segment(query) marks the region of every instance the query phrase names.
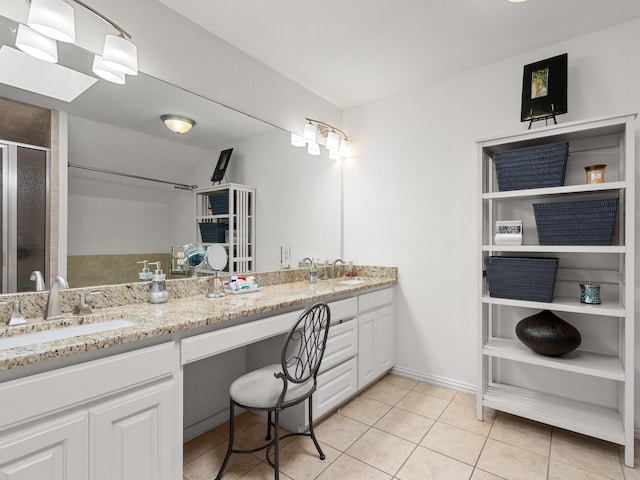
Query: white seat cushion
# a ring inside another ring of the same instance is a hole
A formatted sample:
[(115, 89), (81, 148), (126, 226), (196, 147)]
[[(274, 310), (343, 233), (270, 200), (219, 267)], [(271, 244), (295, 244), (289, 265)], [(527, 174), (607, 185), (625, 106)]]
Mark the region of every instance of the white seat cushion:
[[(235, 380), (230, 387), (230, 396), (238, 404), (251, 408), (260, 408), (265, 409), (275, 407), (278, 400), (282, 392), (284, 383), (282, 379), (274, 377), (274, 373), (282, 371), (282, 364), (273, 364), (247, 373)], [(314, 384), (313, 377), (306, 382), (300, 384), (289, 382), (287, 392), (284, 399), (285, 404), (307, 396), (312, 391)]]

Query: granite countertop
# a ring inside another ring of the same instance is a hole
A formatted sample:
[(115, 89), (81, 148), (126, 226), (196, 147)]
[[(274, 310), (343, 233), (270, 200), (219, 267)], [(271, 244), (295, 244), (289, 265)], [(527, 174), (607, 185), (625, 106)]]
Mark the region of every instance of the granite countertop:
[(66, 312), (63, 319), (46, 322), (41, 319), (30, 320), (28, 326), (0, 328), (0, 339), (46, 330), (116, 319), (126, 318), (136, 322), (133, 326), (42, 343), (37, 343), (0, 350), (0, 371), (34, 363), (151, 338), (190, 330), (195, 328), (219, 324), (233, 320), (303, 306), (319, 301), (329, 301), (335, 298), (397, 284), (397, 277), (393, 268), (393, 275), (377, 277), (360, 277), (363, 283), (351, 284), (340, 283), (345, 279), (319, 280), (315, 285), (303, 280), (262, 286), (259, 291), (245, 294), (229, 294), (225, 297), (210, 299), (201, 293), (195, 295), (171, 296), (176, 287), (169, 286), (170, 300), (165, 304), (135, 303), (125, 304), (96, 309), (92, 314), (78, 317)]

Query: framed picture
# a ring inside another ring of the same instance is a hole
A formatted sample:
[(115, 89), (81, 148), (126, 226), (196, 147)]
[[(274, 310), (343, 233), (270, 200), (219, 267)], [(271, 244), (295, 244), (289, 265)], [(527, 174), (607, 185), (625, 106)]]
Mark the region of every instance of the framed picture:
[(522, 95), (521, 122), (531, 121), (556, 115), (567, 113), (567, 53), (524, 66)]

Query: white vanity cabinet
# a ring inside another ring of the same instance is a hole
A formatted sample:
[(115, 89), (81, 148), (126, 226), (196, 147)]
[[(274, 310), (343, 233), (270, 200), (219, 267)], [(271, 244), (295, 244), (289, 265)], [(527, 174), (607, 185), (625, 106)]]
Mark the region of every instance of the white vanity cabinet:
[(168, 480), (174, 478), (179, 471), (178, 432), (175, 428), (175, 384), (173, 377), (175, 354), (175, 344), (171, 343), (146, 348), (18, 379), (0, 384), (0, 396), (5, 407), (0, 411), (0, 477), (10, 479), (100, 480), (107, 479)]
[(393, 289), (389, 288), (360, 295), (358, 301), (359, 344), (358, 353), (358, 388), (362, 389), (371, 383), (393, 367), (395, 355), (393, 300)]

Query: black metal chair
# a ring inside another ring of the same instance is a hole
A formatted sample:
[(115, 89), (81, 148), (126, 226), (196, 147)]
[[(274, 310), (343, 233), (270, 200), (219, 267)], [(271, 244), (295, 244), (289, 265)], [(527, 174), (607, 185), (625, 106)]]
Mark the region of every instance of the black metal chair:
[[(230, 431), (228, 451), (215, 480), (220, 480), (232, 453), (252, 453), (266, 448), (266, 460), (274, 468), (276, 480), (279, 478), (279, 448), (280, 440), (295, 435), (302, 435), (311, 437), (318, 452), (320, 460), (324, 460), (325, 456), (317, 440), (313, 429), (312, 404), (312, 397), (317, 385), (316, 377), (325, 351), (330, 321), (330, 309), (326, 303), (317, 303), (304, 310), (290, 330), (282, 347), (281, 363), (267, 366), (247, 373), (235, 380), (230, 387)], [(248, 450), (233, 449), (234, 435), (234, 410), (236, 405), (249, 410), (268, 411), (267, 444)], [(301, 403), (308, 399), (309, 432), (291, 433), (280, 437), (280, 414), (284, 409)], [(274, 448), (274, 462), (270, 458), (270, 448)], [(272, 425), (275, 431), (273, 439), (271, 435)]]

